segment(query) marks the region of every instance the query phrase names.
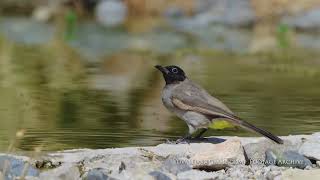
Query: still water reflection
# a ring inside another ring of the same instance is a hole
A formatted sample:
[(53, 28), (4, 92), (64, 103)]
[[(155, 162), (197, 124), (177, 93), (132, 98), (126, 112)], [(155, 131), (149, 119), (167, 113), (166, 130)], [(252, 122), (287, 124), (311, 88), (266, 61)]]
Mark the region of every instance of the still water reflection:
[[(319, 62), (313, 61), (306, 62), (298, 58), (288, 61), (280, 61), (273, 57), (241, 56), (218, 54), (199, 54), (195, 52), (169, 56), (158, 56), (151, 54), (139, 52), (123, 52), (104, 59), (102, 64), (89, 66), (84, 63), (78, 55), (58, 41), (40, 48), (19, 46), (8, 43), (1, 46), (0, 85), (0, 116), (1, 120), (0, 133), (0, 150), (5, 151), (14, 137), (17, 130), (24, 129), (26, 134), (16, 145), (18, 150), (31, 150), (35, 147), (42, 146), (46, 151), (76, 148), (99, 148), (153, 145), (163, 142), (168, 138), (176, 138), (182, 135), (188, 130), (183, 122), (169, 113), (162, 105), (160, 98), (160, 93), (164, 84), (160, 74), (152, 67), (156, 64), (176, 64), (182, 66), (186, 71), (189, 78), (201, 84), (212, 93), (222, 100), (238, 115), (258, 126), (279, 135), (307, 133), (319, 131), (320, 123), (320, 91), (319, 74), (316, 66)], [(251, 136), (255, 134), (239, 129), (211, 130), (206, 135), (228, 135)]]

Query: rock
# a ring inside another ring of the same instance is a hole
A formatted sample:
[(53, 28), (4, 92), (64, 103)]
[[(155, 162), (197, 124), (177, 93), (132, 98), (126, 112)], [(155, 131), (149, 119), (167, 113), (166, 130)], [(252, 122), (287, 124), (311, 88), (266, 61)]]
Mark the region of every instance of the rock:
[(172, 6), (168, 7), (166, 10), (165, 8), (164, 16), (168, 18), (180, 18), (184, 16), (185, 14), (185, 13), (182, 8), (175, 6)]
[(187, 171), (193, 169), (186, 163), (178, 163), (176, 158), (168, 158), (168, 159), (164, 161), (162, 168), (164, 170), (176, 175), (181, 172)]
[(272, 150), (268, 150), (266, 153), (266, 162), (271, 164), (267, 164), (269, 165), (274, 165), (286, 167), (290, 167), (302, 169), (306, 168), (308, 166), (312, 166), (312, 165), (311, 161), (303, 156), (297, 152), (293, 151), (288, 151), (281, 153), (275, 154)]
[[(310, 173), (311, 176), (318, 172), (315, 165), (310, 166), (311, 162), (296, 151), (289, 150), (295, 145), (297, 150), (304, 143), (312, 142), (316, 143), (319, 139), (319, 134), (315, 134), (308, 136), (303, 136), (281, 137), (285, 140), (285, 144), (280, 146), (273, 146), (273, 144), (268, 144), (269, 141), (263, 138), (245, 138), (223, 137), (226, 141), (216, 144), (208, 143), (209, 141), (200, 143), (196, 142), (188, 144), (161, 144), (157, 146), (149, 147), (139, 147), (100, 149), (96, 150), (86, 149), (70, 150), (49, 154), (34, 162), (38, 167), (43, 169), (39, 176), (27, 176), (26, 179), (31, 180), (46, 179), (51, 180), (55, 179), (59, 180), (68, 179), (106, 179), (116, 180), (143, 179), (163, 179), (167, 180), (172, 179), (288, 179), (293, 175), (288, 172), (289, 167), (303, 168), (300, 164), (296, 164), (288, 166), (280, 164), (280, 160), (292, 162), (294, 160), (303, 161), (304, 170), (294, 171), (296, 173)], [(252, 165), (244, 165), (244, 154), (242, 142), (247, 146), (253, 145), (251, 151), (256, 150), (262, 151), (266, 149), (265, 155), (267, 159), (276, 160), (275, 164), (273, 163), (268, 166), (251, 164)], [(21, 162), (29, 161), (28, 157), (22, 157)], [(213, 172), (201, 171), (203, 170), (215, 171)], [(262, 148), (256, 148), (257, 144)], [(316, 164), (320, 165), (319, 160)], [(310, 175), (305, 174), (306, 178)], [(52, 168), (47, 171), (46, 168)], [(283, 177), (283, 172), (286, 172)], [(279, 167), (281, 165), (286, 167)]]
[(277, 158), (277, 165), (279, 166), (290, 167), (302, 169), (306, 168), (308, 166), (312, 166), (312, 165), (311, 161), (303, 156), (297, 152), (293, 151), (287, 151), (285, 152)]
[(8, 17), (6, 18), (1, 18), (0, 23), (0, 31), (4, 36), (13, 41), (19, 43), (23, 43), (28, 45), (33, 44), (43, 44), (47, 43), (54, 38), (54, 26), (49, 24), (41, 23), (34, 20), (30, 20), (30, 18), (14, 17)]
[(98, 168), (94, 169), (93, 169), (89, 171), (85, 179), (86, 180), (108, 180), (109, 177)]
[(318, 161), (320, 160), (320, 141), (315, 141), (311, 140), (306, 142), (300, 147), (299, 152), (299, 153), (303, 154), (305, 156), (310, 159)]
[(313, 136), (311, 138), (316, 141), (320, 141), (320, 132), (317, 132), (311, 135)]
[(195, 170), (191, 170), (183, 172), (182, 172), (177, 175), (177, 179), (180, 180), (191, 180), (195, 179), (200, 180), (214, 179), (218, 177), (218, 174), (214, 172), (210, 172)]
[(53, 180), (77, 180), (80, 178), (80, 174), (79, 169), (75, 164), (67, 163), (69, 164), (64, 164), (57, 168), (43, 172), (40, 175), (40, 179)]
[(126, 18), (127, 14), (127, 9), (126, 5), (123, 1), (117, 0), (105, 0), (98, 3), (95, 11), (95, 15), (97, 20), (100, 24), (105, 26), (108, 27), (112, 27), (117, 26), (123, 24)]
[(196, 45), (198, 47), (206, 49), (211, 49), (225, 51), (230, 51), (238, 53), (248, 52), (252, 39), (252, 33), (250, 30), (244, 29), (229, 28), (225, 26), (221, 25), (210, 25), (209, 27), (203, 28), (197, 28), (185, 29), (184, 27), (183, 31), (187, 31), (190, 34), (197, 38)]
[(249, 166), (240, 165), (236, 165), (238, 166), (235, 166), (231, 168), (229, 168), (226, 172), (230, 178), (231, 179), (254, 179), (254, 173)]
[(277, 144), (267, 139), (263, 139), (263, 140), (252, 143), (249, 143), (244, 146), (245, 151), (250, 162), (254, 164), (263, 162), (266, 158), (265, 156), (266, 151), (270, 149), (271, 150), (275, 153), (278, 154), (282, 154), (283, 152), (291, 150), (292, 151), (298, 151), (299, 148), (302, 143), (302, 141), (295, 141), (284, 140), (284, 144)]
[(170, 180), (172, 179), (165, 174), (159, 171), (153, 171), (148, 174), (152, 176), (153, 176), (155, 180)]
[(52, 17), (53, 19), (54, 13), (55, 15), (58, 11), (58, 6), (56, 5), (50, 5), (48, 6), (40, 6), (34, 9), (32, 14), (32, 18), (37, 21), (42, 22), (48, 22)]
[(276, 165), (277, 156), (276, 155), (272, 150), (268, 149), (265, 153), (265, 165), (269, 166), (270, 165)]
[(282, 22), (289, 25), (290, 26), (301, 30), (314, 31), (319, 31), (320, 29), (320, 7), (318, 7), (308, 11), (292, 16), (287, 16), (282, 19)]
[(320, 169), (308, 170), (308, 171), (296, 169), (288, 169), (282, 173), (281, 178), (283, 180), (299, 180), (303, 179), (312, 180), (319, 180), (320, 178)]
[(213, 170), (217, 170), (225, 168), (233, 164), (245, 164), (245, 159), (244, 152), (241, 144), (239, 140), (235, 139), (231, 139), (219, 144), (202, 143), (180, 144), (176, 145), (168, 144), (162, 144), (158, 146), (152, 151), (159, 156), (166, 157), (172, 156), (177, 157), (176, 161), (180, 164), (181, 163), (185, 163), (191, 166), (192, 168)]
[(23, 175), (24, 168), (27, 167), (29, 167), (28, 168), (25, 174), (27, 176), (31, 176), (35, 177), (39, 176), (39, 170), (36, 169), (30, 165), (27, 165), (26, 162), (21, 159), (18, 159), (18, 156), (17, 158), (12, 156), (0, 155), (0, 170), (3, 174), (3, 170), (5, 169), (5, 176), (8, 177), (17, 177)]
[(192, 167), (194, 168), (203, 169), (210, 169), (217, 170), (225, 168), (231, 165), (238, 164), (245, 164), (246, 160), (245, 159), (244, 152), (241, 144), (240, 141), (235, 140), (235, 141), (230, 140), (220, 144), (216, 144), (216, 145), (211, 144), (211, 147), (204, 147), (203, 145), (202, 151), (201, 153), (197, 153), (193, 156), (190, 159), (192, 163)]
[(120, 173), (127, 168), (126, 167), (126, 166), (124, 162), (122, 160), (121, 163), (119, 167), (119, 173)]
[(182, 28), (206, 27), (211, 24), (219, 24), (231, 26), (248, 26), (252, 24), (255, 20), (255, 15), (252, 8), (249, 0), (217, 0), (210, 3), (206, 3), (208, 7), (204, 8), (203, 5), (199, 5), (198, 11), (199, 13), (194, 16), (190, 18), (182, 18), (179, 20), (168, 21), (174, 26)]
[(317, 161), (316, 164), (319, 168), (320, 166), (320, 161)]
[(293, 151), (286, 151), (282, 153), (276, 153), (273, 151), (269, 149), (268, 149), (265, 154), (266, 154), (266, 158), (264, 162), (264, 164), (268, 166), (270, 165), (274, 165), (286, 167), (290, 167), (303, 169), (309, 166), (311, 167), (312, 165), (311, 161), (303, 156), (297, 152)]

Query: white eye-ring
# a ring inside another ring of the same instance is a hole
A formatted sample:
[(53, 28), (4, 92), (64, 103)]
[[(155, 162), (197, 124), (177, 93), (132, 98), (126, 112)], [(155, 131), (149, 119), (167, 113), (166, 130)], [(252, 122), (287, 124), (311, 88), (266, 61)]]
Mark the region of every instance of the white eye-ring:
[(172, 71), (174, 73), (178, 73), (178, 69), (176, 68), (172, 68), (171, 72)]

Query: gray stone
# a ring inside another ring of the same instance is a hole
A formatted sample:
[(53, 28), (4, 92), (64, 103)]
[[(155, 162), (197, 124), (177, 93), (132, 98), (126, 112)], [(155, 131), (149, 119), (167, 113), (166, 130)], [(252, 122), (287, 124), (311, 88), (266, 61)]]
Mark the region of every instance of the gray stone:
[(95, 11), (95, 15), (98, 22), (103, 25), (107, 27), (112, 27), (117, 26), (123, 24), (127, 16), (127, 8), (125, 3), (119, 0), (110, 0), (106, 1), (102, 1), (98, 3), (96, 8)]
[(280, 166), (290, 167), (302, 169), (306, 168), (308, 166), (312, 166), (312, 165), (311, 161), (303, 156), (297, 152), (293, 151), (285, 151), (281, 156), (277, 158), (277, 165)]
[(221, 24), (231, 26), (247, 26), (252, 25), (256, 18), (252, 8), (249, 0), (217, 0), (208, 4), (208, 2), (202, 3), (205, 5), (199, 5), (197, 10), (198, 14), (190, 18), (181, 18), (180, 20), (170, 21), (174, 26), (182, 28), (186, 28), (205, 27), (211, 24)]
[(162, 168), (164, 170), (176, 175), (181, 172), (187, 171), (192, 169), (187, 163), (183, 163), (183, 162), (178, 163), (178, 158), (172, 157), (174, 158), (168, 158), (168, 159), (164, 161)]
[(250, 30), (244, 29), (239, 29), (229, 28), (225, 26), (221, 25), (211, 25), (211, 26), (204, 28), (199, 28), (183, 29), (196, 37), (197, 37), (196, 46), (202, 48), (206, 49), (210, 49), (226, 51), (230, 51), (239, 53), (248, 52), (252, 39), (252, 33)]
[(306, 30), (311, 31), (309, 30), (316, 31), (314, 30), (319, 31), (320, 29), (320, 8), (318, 7), (302, 13), (292, 16), (287, 16), (283, 18), (282, 22), (292, 27), (303, 30)]
[(101, 171), (101, 169), (95, 168), (97, 169), (93, 169), (89, 171), (85, 179), (86, 180), (108, 180), (109, 178), (106, 174)]
[(227, 170), (226, 172), (230, 178), (231, 179), (254, 179), (254, 170), (253, 172), (250, 166), (240, 165), (241, 166), (237, 165), (239, 166), (235, 166)]
[(284, 144), (277, 144), (269, 140), (265, 139), (263, 139), (263, 140), (252, 143), (249, 143), (244, 146), (245, 151), (247, 155), (247, 156), (251, 162), (256, 163), (262, 162), (266, 159), (265, 156), (265, 152), (270, 149), (271, 150), (275, 153), (277, 154), (281, 154), (286, 151), (292, 150), (293, 151), (298, 151), (298, 150), (302, 143), (302, 140), (297, 140), (295, 139), (292, 141), (284, 139)]
[(177, 179), (180, 180), (195, 180), (193, 179), (201, 180), (214, 179), (218, 177), (218, 174), (214, 172), (210, 172), (195, 170), (192, 170), (188, 171), (182, 172), (177, 175)]
[(318, 161), (320, 160), (320, 141), (315, 141), (312, 140), (305, 142), (301, 147), (299, 150), (299, 153), (303, 154), (305, 156), (310, 159)]
[(40, 179), (53, 180), (78, 180), (80, 177), (80, 172), (78, 167), (74, 164), (69, 163), (67, 164), (63, 164), (59, 167), (54, 169), (43, 172), (39, 175)]
[(52, 25), (38, 22), (29, 18), (13, 17), (7, 17), (5, 18), (1, 18), (0, 21), (0, 32), (6, 37), (13, 41), (30, 45), (31, 44), (42, 44), (47, 43), (54, 38), (54, 26)]
[(286, 167), (290, 167), (304, 169), (309, 166), (311, 167), (312, 165), (311, 161), (302, 155), (295, 151), (286, 151), (282, 153), (276, 153), (273, 151), (269, 149), (268, 149), (265, 154), (266, 154), (265, 165), (274, 165)]
[(5, 175), (7, 178), (12, 177), (17, 177), (23, 175), (24, 168), (27, 167), (29, 167), (28, 168), (25, 174), (27, 176), (32, 176), (36, 177), (39, 176), (39, 170), (36, 169), (30, 165), (27, 165), (27, 163), (21, 159), (18, 159), (18, 157), (8, 156), (4, 155), (0, 155), (0, 170), (3, 174), (3, 170), (5, 169)]
[(276, 165), (277, 156), (276, 155), (272, 150), (268, 149), (265, 153), (265, 165), (269, 166), (270, 165)]
[(153, 171), (148, 174), (152, 176), (153, 176), (155, 180), (171, 180), (171, 178), (165, 174), (159, 171)]
[(185, 13), (182, 8), (175, 6), (172, 6), (168, 7), (166, 10), (165, 8), (164, 16), (168, 18), (180, 18), (184, 16), (185, 14)]

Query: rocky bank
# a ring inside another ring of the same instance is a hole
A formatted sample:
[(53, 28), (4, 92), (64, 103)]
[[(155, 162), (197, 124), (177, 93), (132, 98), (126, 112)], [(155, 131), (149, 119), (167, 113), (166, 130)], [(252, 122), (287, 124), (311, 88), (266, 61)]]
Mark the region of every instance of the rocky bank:
[(13, 179), (20, 176), (35, 180), (40, 179), (53, 180), (62, 179), (102, 179), (155, 179), (159, 180), (182, 179), (296, 179), (307, 178), (308, 180), (315, 179), (320, 179), (320, 133), (315, 133), (311, 135), (298, 135), (282, 137), (285, 140), (283, 145), (276, 144), (262, 137), (221, 137), (217, 138), (211, 137), (202, 140), (182, 144), (166, 143), (150, 147), (134, 147), (102, 149), (80, 149), (51, 153), (46, 154), (36, 158), (32, 158), (24, 156), (10, 155), (4, 154), (0, 155), (0, 169), (2, 176), (6, 179)]

